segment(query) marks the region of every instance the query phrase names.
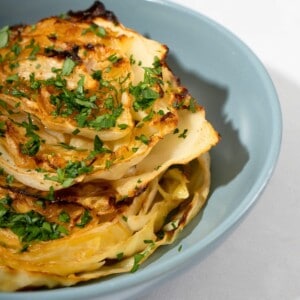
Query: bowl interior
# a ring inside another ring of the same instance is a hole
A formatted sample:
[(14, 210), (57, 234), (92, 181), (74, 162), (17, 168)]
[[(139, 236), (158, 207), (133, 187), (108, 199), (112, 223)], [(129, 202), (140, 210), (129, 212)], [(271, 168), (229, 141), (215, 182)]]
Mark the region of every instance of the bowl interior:
[[(181, 266), (189, 261), (236, 223), (258, 197), (270, 177), (278, 156), (281, 137), (281, 114), (275, 90), (265, 70), (259, 61), (247, 47), (228, 31), (207, 18), (189, 10), (165, 1), (117, 0), (103, 0), (108, 10), (113, 10), (123, 24), (169, 46), (169, 65), (196, 99), (206, 108), (207, 116), (222, 136), (221, 142), (211, 151), (212, 159), (212, 188), (208, 203), (203, 211), (185, 230), (175, 245), (159, 249), (147, 263), (136, 273), (117, 276), (70, 289), (31, 293), (31, 299), (39, 299), (42, 295), (54, 298), (60, 295), (64, 299), (79, 299), (94, 295), (103, 295), (115, 292), (116, 288), (125, 290)], [(34, 22), (43, 17), (62, 13), (68, 11), (88, 8), (93, 1), (63, 0), (27, 0), (26, 4), (20, 5), (19, 0), (2, 0), (0, 6), (0, 25)], [(22, 292), (9, 297), (23, 297)], [(178, 252), (179, 245), (182, 245), (182, 250)]]

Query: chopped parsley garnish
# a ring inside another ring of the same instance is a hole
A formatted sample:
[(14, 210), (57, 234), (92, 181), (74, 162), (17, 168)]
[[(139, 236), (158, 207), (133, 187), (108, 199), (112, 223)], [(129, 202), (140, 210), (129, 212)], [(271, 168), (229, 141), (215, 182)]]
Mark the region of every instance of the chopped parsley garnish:
[(9, 64), (9, 68), (12, 70), (14, 70), (14, 69), (19, 67), (19, 62), (12, 62)]
[(175, 134), (179, 133), (179, 129), (177, 128), (176, 127), (173, 131), (173, 134)]
[(51, 33), (46, 37), (51, 40), (56, 40), (57, 38), (57, 33), (53, 32), (54, 33)]
[(58, 217), (58, 220), (61, 222), (65, 223), (69, 223), (70, 221), (70, 216), (67, 212), (63, 211), (61, 211)]
[(74, 68), (76, 65), (76, 63), (70, 58), (66, 58), (66, 60), (64, 61), (61, 74), (63, 75), (61, 76), (68, 76), (72, 73)]
[(145, 254), (142, 253), (138, 253), (134, 255), (134, 262), (133, 266), (131, 270), (131, 274), (132, 273), (136, 272), (139, 268), (141, 260), (144, 259), (145, 255)]
[(35, 241), (44, 241), (56, 239), (60, 238), (68, 234), (68, 232), (66, 228), (56, 223), (47, 221), (45, 217), (39, 213), (33, 210), (23, 213), (17, 212), (11, 205), (12, 200), (8, 195), (0, 200), (0, 228), (6, 228), (11, 230), (15, 234), (19, 237), (20, 241), (24, 243), (29, 243)]
[(31, 116), (32, 115), (28, 114), (28, 122), (23, 121), (22, 123), (18, 123), (14, 122), (19, 126), (26, 128), (26, 132), (25, 136), (29, 138), (27, 142), (24, 144), (20, 144), (20, 149), (22, 154), (30, 156), (32, 156), (36, 155), (40, 148), (42, 141), (40, 137), (35, 131), (39, 131), (39, 127), (32, 122)]
[(6, 129), (6, 125), (4, 121), (0, 121), (0, 137), (4, 137), (5, 135)]
[(83, 174), (89, 173), (93, 170), (93, 166), (87, 166), (85, 162), (86, 161), (69, 161), (66, 166), (65, 168), (58, 168), (56, 171), (56, 175), (52, 176), (50, 176), (47, 174), (43, 177), (47, 180), (51, 180), (60, 183), (63, 187), (67, 187), (73, 184), (74, 179), (79, 176)]
[(97, 26), (99, 25), (92, 23), (94, 24), (92, 24), (87, 28), (82, 31), (82, 35), (84, 35), (88, 33), (89, 32), (91, 32), (95, 34), (99, 37), (104, 37), (106, 36), (106, 32), (105, 28), (101, 27), (103, 26)]
[(100, 139), (98, 135), (96, 135), (94, 139), (94, 151), (98, 151), (97, 152), (102, 150), (103, 148), (103, 143), (101, 139)]
[(115, 63), (119, 61), (121, 59), (116, 55), (118, 54), (113, 54), (109, 56), (108, 59), (110, 62)]
[(24, 144), (20, 144), (20, 147), (22, 154), (30, 156), (32, 156), (36, 155), (40, 148), (41, 141), (39, 136), (37, 135), (32, 135), (29, 140)]
[(113, 152), (109, 149), (103, 146), (104, 145), (102, 140), (100, 139), (98, 135), (96, 135), (94, 139), (94, 150), (90, 152), (89, 157), (88, 155), (87, 159), (92, 159), (97, 155), (103, 153), (109, 153)]
[(137, 152), (139, 148), (138, 147), (134, 147), (131, 149), (133, 153), (136, 153)]
[(57, 144), (60, 146), (65, 149), (70, 150), (74, 150), (78, 149), (74, 146), (61, 142), (62, 143)]
[(196, 103), (197, 103), (195, 99), (191, 97), (190, 100), (188, 108), (192, 113), (195, 113), (196, 111)]
[[(89, 95), (89, 91), (84, 88), (85, 77), (82, 75), (77, 84), (77, 88), (73, 90), (68, 90), (66, 81), (62, 76), (62, 70), (52, 70), (56, 73), (56, 77), (51, 78), (46, 81), (46, 85), (52, 85), (56, 87), (58, 93), (53, 93), (50, 97), (50, 103), (55, 106), (55, 110), (51, 113), (55, 116), (67, 117), (73, 115), (74, 120), (76, 121), (79, 128), (84, 127), (89, 127), (98, 130), (108, 129), (116, 126), (117, 119), (121, 114), (123, 110), (122, 105), (114, 106), (114, 102), (112, 96), (109, 96), (104, 102), (104, 107), (106, 111), (99, 115), (99, 107), (96, 103), (97, 99), (103, 95), (99, 92), (99, 96), (96, 94)], [(103, 85), (110, 90), (115, 90), (114, 86), (109, 82), (101, 80), (101, 72), (95, 71), (92, 76), (96, 79), (99, 79), (100, 89)], [(65, 70), (64, 74), (68, 74), (75, 65), (69, 59), (69, 63), (66, 59), (65, 64)]]
[(6, 82), (8, 83), (12, 83), (18, 81), (19, 81), (19, 75), (18, 74), (15, 74), (11, 75), (6, 78)]
[(118, 126), (121, 130), (125, 130), (128, 126), (127, 124), (118, 124)]
[(132, 273), (137, 271), (139, 269), (140, 263), (151, 251), (155, 246), (155, 242), (152, 240), (144, 240), (144, 243), (149, 245), (147, 247), (143, 252), (135, 254), (134, 257), (134, 261), (133, 266), (130, 272)]
[(130, 64), (133, 65), (137, 62), (136, 61), (131, 53), (129, 60), (130, 60)]
[(133, 103), (133, 107), (135, 111), (144, 110), (151, 106), (155, 100), (159, 98), (161, 94), (154, 88), (158, 85), (160, 85), (163, 83), (161, 78), (162, 76), (162, 72), (159, 59), (155, 57), (155, 60), (153, 64), (153, 68), (148, 67), (144, 67), (144, 81), (140, 82), (139, 84), (135, 86), (131, 85), (129, 88), (129, 92), (133, 95), (135, 99)]
[[(75, 112), (77, 112), (80, 114), (75, 117), (78, 123), (82, 128), (85, 124), (87, 116), (90, 114), (90, 109), (96, 108), (95, 102), (97, 97), (93, 96), (87, 97), (84, 90), (84, 81), (85, 79), (83, 75), (78, 82), (77, 89), (73, 90), (67, 89), (65, 80), (61, 78), (60, 74), (57, 74), (56, 79), (48, 80), (48, 84), (52, 84), (56, 87), (62, 91), (58, 94), (52, 94), (50, 98), (50, 102), (56, 107), (55, 111), (52, 113), (56, 116), (61, 116), (65, 117), (69, 116)], [(82, 115), (83, 117), (86, 113), (86, 118), (82, 121)]]
[(116, 257), (118, 261), (119, 259), (119, 261), (123, 259), (124, 255), (124, 253), (122, 252), (118, 253), (117, 253)]
[(147, 145), (149, 144), (150, 140), (148, 137), (143, 134), (139, 136), (137, 136), (135, 138), (135, 140), (139, 140), (143, 143)]
[(133, 104), (133, 107), (135, 111), (142, 110), (144, 110), (152, 105), (155, 100), (159, 98), (160, 94), (146, 85), (142, 84), (140, 84), (136, 86), (131, 86), (129, 89), (130, 93), (135, 97), (135, 100)]
[(108, 97), (108, 98), (104, 100), (104, 106), (107, 110), (108, 109), (112, 110), (114, 107), (114, 101), (113, 97)]
[(111, 113), (104, 114), (97, 117), (89, 122), (89, 127), (91, 127), (97, 130), (107, 129), (113, 127), (117, 126), (116, 125), (117, 118), (120, 116), (123, 111), (122, 105), (119, 105), (119, 106), (113, 109)]
[(7, 104), (4, 100), (0, 99), (0, 106), (6, 110), (7, 110), (8, 106)]
[(29, 60), (36, 60), (36, 56), (40, 50), (40, 46), (37, 44), (36, 44), (34, 39), (32, 39), (29, 45), (26, 46), (26, 49), (32, 49), (28, 57)]
[(0, 48), (3, 48), (7, 46), (9, 39), (9, 27), (7, 26), (5, 26), (0, 29)]
[(53, 186), (52, 185), (49, 189), (49, 190), (46, 196), (45, 195), (45, 199), (51, 201), (55, 201), (55, 191)]
[(147, 244), (154, 244), (154, 241), (152, 240), (144, 240), (144, 243)]
[(18, 89), (15, 88), (11, 90), (10, 94), (13, 96), (18, 97), (22, 97), (29, 98), (27, 94), (22, 91)]
[(102, 78), (102, 74), (101, 70), (97, 70), (93, 72), (92, 77), (94, 79), (98, 81), (100, 81)]
[(150, 121), (152, 120), (154, 115), (154, 111), (152, 109), (149, 114), (143, 118), (144, 123), (145, 122)]
[(105, 168), (108, 169), (112, 166), (113, 162), (110, 160), (106, 160), (105, 163)]
[(72, 133), (74, 135), (76, 135), (80, 133), (80, 131), (77, 127)]
[(92, 217), (89, 211), (90, 210), (85, 210), (81, 216), (80, 222), (76, 224), (76, 226), (82, 228), (86, 226), (92, 219)]
[(184, 129), (182, 133), (177, 136), (180, 138), (184, 138), (184, 140), (187, 136), (188, 129)]
[(6, 182), (9, 186), (10, 185), (12, 184), (14, 180), (14, 176), (10, 174), (6, 176)]
[(36, 80), (35, 77), (35, 73), (31, 73), (29, 77), (30, 83), (30, 88), (34, 90), (36, 90), (40, 88), (41, 86), (41, 82), (40, 80)]
[(11, 50), (14, 54), (16, 58), (17, 57), (20, 55), (22, 49), (19, 43), (16, 43), (12, 45)]
[[(184, 140), (187, 136), (188, 129), (184, 129), (178, 136), (178, 138), (183, 138)], [(179, 128), (175, 128), (173, 131), (173, 134), (178, 134), (180, 132)]]

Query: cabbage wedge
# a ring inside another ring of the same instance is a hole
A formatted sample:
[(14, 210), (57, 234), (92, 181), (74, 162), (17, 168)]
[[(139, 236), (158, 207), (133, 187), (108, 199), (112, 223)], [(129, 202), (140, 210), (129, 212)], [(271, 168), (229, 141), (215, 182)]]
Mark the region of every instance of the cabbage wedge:
[(137, 271), (140, 265), (159, 247), (173, 243), (180, 233), (206, 203), (210, 186), (210, 163), (209, 150), (219, 142), (219, 135), (205, 117), (205, 111), (181, 84), (166, 63), (168, 48), (160, 43), (145, 37), (121, 24), (112, 12), (106, 10), (103, 4), (97, 1), (87, 11), (75, 12), (71, 11), (64, 17), (49, 17), (31, 25), (4, 27), (1, 31), (7, 39), (1, 43), (0, 52), (0, 273), (0, 290), (7, 291), (68, 286), (110, 275)]

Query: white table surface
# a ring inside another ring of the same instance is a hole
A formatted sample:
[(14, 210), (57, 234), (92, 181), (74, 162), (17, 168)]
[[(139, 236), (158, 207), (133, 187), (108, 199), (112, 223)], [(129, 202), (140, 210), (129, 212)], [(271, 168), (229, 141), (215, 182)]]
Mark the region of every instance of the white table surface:
[(213, 19), (234, 33), (247, 44), (262, 61), (272, 78), (278, 93), (281, 105), (283, 117), (283, 136), (281, 152), (276, 169), (267, 187), (255, 205), (240, 223), (213, 252), (195, 265), (163, 283), (146, 295), (142, 299), (203, 300), (220, 299), (241, 300), (263, 299), (278, 300), (300, 300), (300, 157), (300, 0), (292, 0), (172, 0), (178, 3), (191, 8)]

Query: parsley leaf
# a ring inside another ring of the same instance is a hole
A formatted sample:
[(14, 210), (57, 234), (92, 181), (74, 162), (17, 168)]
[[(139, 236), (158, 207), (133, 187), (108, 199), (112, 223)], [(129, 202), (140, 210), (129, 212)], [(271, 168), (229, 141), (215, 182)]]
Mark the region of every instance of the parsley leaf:
[(36, 155), (38, 152), (40, 148), (41, 142), (40, 137), (37, 135), (32, 135), (30, 139), (24, 144), (20, 144), (21, 153), (25, 155), (32, 156)]
[(134, 255), (134, 263), (132, 269), (129, 271), (132, 273), (136, 272), (139, 268), (140, 263), (141, 261), (145, 256), (146, 255), (142, 253), (138, 253)]
[(39, 151), (42, 141), (40, 137), (35, 131), (39, 131), (39, 127), (32, 122), (31, 116), (32, 115), (28, 114), (28, 122), (22, 121), (24, 122), (20, 123), (14, 122), (19, 126), (26, 128), (26, 132), (25, 136), (30, 138), (28, 140), (25, 144), (20, 144), (20, 149), (22, 154), (30, 156), (34, 156)]
[(76, 64), (72, 59), (68, 57), (68, 59), (67, 57), (63, 64), (61, 75), (64, 76), (68, 76), (72, 73), (74, 68), (76, 65)]
[(0, 121), (0, 137), (4, 137), (5, 136), (6, 128), (6, 123), (4, 121)]
[(117, 118), (120, 116), (123, 111), (123, 109), (121, 105), (117, 106), (119, 107), (113, 109), (111, 114), (109, 113), (98, 116), (97, 118), (89, 122), (89, 126), (97, 130), (107, 129), (113, 127), (117, 126), (116, 125)]
[(133, 103), (133, 107), (135, 111), (142, 110), (143, 110), (151, 106), (154, 101), (158, 98), (159, 98), (159, 93), (149, 87), (142, 85), (144, 84), (140, 84), (136, 86), (130, 86), (129, 91), (135, 98), (135, 100)]
[(110, 62), (115, 63), (119, 61), (121, 59), (116, 55), (118, 54), (113, 54), (109, 56), (108, 59)]
[(28, 49), (32, 49), (28, 57), (29, 60), (36, 60), (36, 56), (40, 50), (40, 48), (39, 44), (36, 44), (34, 39), (31, 39), (30, 44), (25, 47)]
[(100, 139), (98, 135), (96, 135), (94, 139), (94, 151), (100, 151), (103, 147), (103, 143), (101, 139)]
[(11, 75), (6, 78), (6, 82), (8, 83), (12, 83), (18, 81), (19, 79), (19, 75), (18, 74), (15, 74)]
[(106, 36), (106, 32), (105, 28), (101, 27), (103, 26), (97, 26), (99, 25), (93, 23), (90, 25), (91, 26), (87, 28), (82, 31), (82, 35), (84, 35), (89, 32), (91, 32), (95, 34), (99, 37), (104, 37)]
[(121, 261), (123, 259), (124, 255), (124, 253), (122, 252), (118, 252), (120, 253), (117, 253), (116, 257), (118, 261)]
[(139, 140), (143, 143), (147, 145), (148, 145), (150, 141), (148, 137), (143, 134), (139, 135), (141, 136), (137, 136), (136, 135), (135, 140)]
[(31, 73), (29, 77), (30, 81), (30, 88), (34, 90), (35, 90), (39, 89), (41, 85), (41, 81), (35, 79), (35, 73)]
[(70, 216), (67, 212), (63, 211), (62, 210), (58, 217), (58, 220), (61, 222), (65, 223), (69, 223), (70, 221)]
[(177, 136), (180, 138), (181, 138), (185, 139), (187, 136), (188, 129), (184, 129), (182, 133)]
[(87, 210), (85, 210), (81, 217), (80, 222), (75, 225), (82, 228), (84, 227), (92, 220), (92, 216), (91, 216), (89, 211)]
[(4, 27), (0, 29), (0, 49), (6, 47), (8, 43), (9, 37), (9, 28), (8, 26), (4, 26)]
[(14, 176), (10, 174), (9, 173), (6, 177), (6, 182), (9, 186), (10, 185), (12, 184), (14, 180)]
[(15, 55), (15, 57), (18, 57), (21, 52), (22, 49), (19, 43), (16, 43), (12, 45), (11, 50)]
[(162, 84), (162, 72), (159, 59), (155, 57), (155, 61), (153, 63), (153, 68), (147, 67), (144, 68), (144, 81), (140, 82), (139, 84), (135, 86), (131, 85), (129, 88), (129, 92), (134, 96), (135, 100), (133, 103), (133, 107), (135, 111), (142, 110), (146, 109), (152, 105), (154, 101), (160, 97), (160, 93), (155, 90), (155, 87)]

